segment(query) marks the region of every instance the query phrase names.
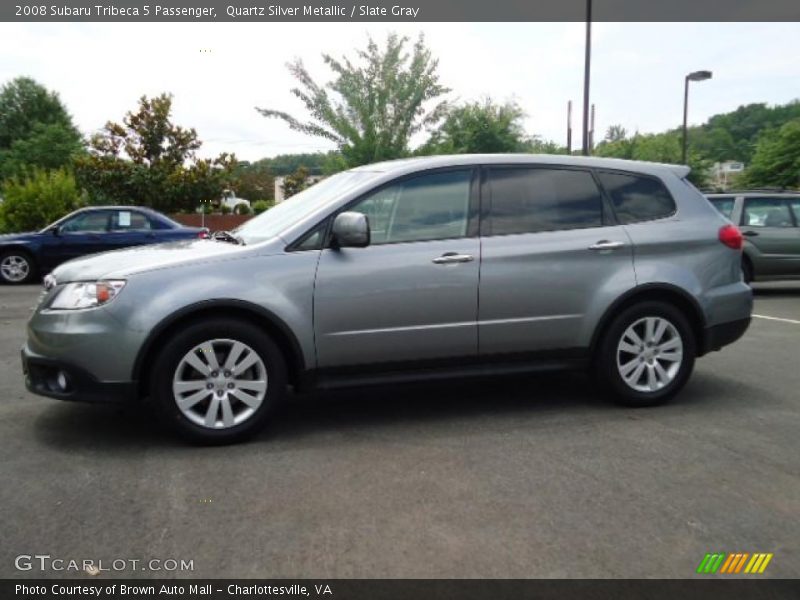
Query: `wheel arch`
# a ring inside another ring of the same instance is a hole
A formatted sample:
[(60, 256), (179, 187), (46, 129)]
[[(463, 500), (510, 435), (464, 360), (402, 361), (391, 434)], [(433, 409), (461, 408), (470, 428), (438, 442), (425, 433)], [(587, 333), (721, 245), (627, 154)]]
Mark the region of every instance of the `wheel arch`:
[(683, 312), (689, 321), (696, 340), (697, 356), (702, 356), (704, 346), (706, 322), (702, 308), (695, 298), (678, 286), (664, 283), (654, 283), (638, 286), (620, 297), (606, 309), (597, 326), (592, 337), (590, 348), (590, 356), (594, 357), (596, 351), (603, 337), (617, 314), (631, 306), (646, 301), (659, 301), (669, 303)]
[(21, 243), (11, 243), (0, 245), (0, 254), (4, 254), (8, 252), (18, 252), (30, 257), (35, 264), (37, 259), (35, 251), (28, 245)]
[(150, 382), (151, 368), (161, 342), (169, 338), (172, 334), (188, 324), (204, 318), (219, 317), (234, 318), (249, 322), (271, 337), (283, 352), (286, 360), (288, 378), (290, 383), (296, 383), (306, 368), (300, 343), (287, 324), (270, 310), (249, 302), (233, 299), (219, 299), (199, 302), (185, 307), (171, 314), (154, 327), (139, 350), (134, 364), (132, 376), (136, 386), (138, 396), (142, 397), (147, 391)]

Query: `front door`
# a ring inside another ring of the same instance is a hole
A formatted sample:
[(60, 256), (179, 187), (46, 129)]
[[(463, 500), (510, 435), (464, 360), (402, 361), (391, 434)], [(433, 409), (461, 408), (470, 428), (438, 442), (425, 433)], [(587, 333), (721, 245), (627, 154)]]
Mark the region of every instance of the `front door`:
[(367, 214), (371, 230), (371, 244), (364, 248), (325, 248), (321, 254), (316, 278), (314, 302), (314, 324), (319, 368), (326, 368), (369, 363), (380, 364), (460, 357), (475, 357), (477, 353), (477, 313), (480, 243), (476, 233), (475, 195), (472, 188), (473, 170), (468, 168), (433, 172), (399, 180), (368, 194), (346, 210)]
[(68, 260), (89, 254), (100, 252), (107, 249), (105, 244), (108, 233), (108, 228), (111, 211), (107, 210), (90, 210), (78, 214), (64, 222), (60, 225), (58, 233), (58, 243), (47, 248), (52, 254), (46, 262), (53, 267)]

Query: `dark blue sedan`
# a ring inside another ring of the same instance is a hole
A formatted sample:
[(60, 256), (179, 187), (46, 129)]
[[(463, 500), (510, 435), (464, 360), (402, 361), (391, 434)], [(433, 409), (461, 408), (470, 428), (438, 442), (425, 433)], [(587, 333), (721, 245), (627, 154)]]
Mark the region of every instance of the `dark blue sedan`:
[(23, 283), (48, 272), (61, 263), (80, 256), (126, 247), (185, 239), (208, 238), (208, 230), (204, 228), (186, 227), (153, 210), (141, 207), (112, 206), (84, 208), (71, 213), (39, 232), (5, 235), (0, 235), (0, 281), (12, 284)]

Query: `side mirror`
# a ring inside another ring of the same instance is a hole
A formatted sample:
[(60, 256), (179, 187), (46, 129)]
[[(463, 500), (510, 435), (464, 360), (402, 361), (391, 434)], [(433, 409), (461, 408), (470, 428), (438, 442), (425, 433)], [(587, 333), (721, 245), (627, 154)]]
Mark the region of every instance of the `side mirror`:
[(342, 212), (335, 218), (332, 229), (334, 243), (338, 248), (353, 247), (367, 247), (370, 243), (370, 228), (367, 216), (358, 212)]
[(60, 234), (60, 227), (57, 225), (52, 225), (48, 230), (51, 234), (55, 236), (59, 236)]

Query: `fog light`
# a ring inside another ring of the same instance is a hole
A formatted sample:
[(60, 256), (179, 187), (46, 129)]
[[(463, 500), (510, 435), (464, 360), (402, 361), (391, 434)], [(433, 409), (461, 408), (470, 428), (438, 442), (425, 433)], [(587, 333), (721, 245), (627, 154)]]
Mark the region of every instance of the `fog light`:
[(58, 387), (60, 391), (66, 391), (68, 386), (67, 374), (63, 371), (59, 371), (57, 375), (56, 382)]

